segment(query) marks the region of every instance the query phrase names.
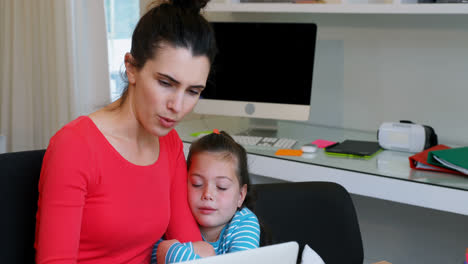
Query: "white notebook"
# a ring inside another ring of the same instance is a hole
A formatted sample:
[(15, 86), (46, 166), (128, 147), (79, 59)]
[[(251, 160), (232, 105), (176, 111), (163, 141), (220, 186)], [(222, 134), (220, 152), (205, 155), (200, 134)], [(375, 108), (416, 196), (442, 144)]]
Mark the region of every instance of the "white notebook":
[(252, 249), (243, 251), (208, 257), (200, 259), (184, 262), (184, 264), (256, 264), (260, 263), (277, 264), (296, 264), (297, 260), (299, 246), (297, 242), (288, 242), (279, 244), (261, 247), (256, 249)]

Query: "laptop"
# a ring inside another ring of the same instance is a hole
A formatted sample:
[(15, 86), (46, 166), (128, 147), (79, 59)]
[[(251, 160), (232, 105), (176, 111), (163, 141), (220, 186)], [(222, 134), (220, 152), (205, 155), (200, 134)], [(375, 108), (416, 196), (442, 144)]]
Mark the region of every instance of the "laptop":
[(260, 263), (277, 264), (297, 264), (297, 259), (299, 246), (298, 243), (293, 241), (294, 242), (289, 242), (278, 244), (237, 252), (220, 255), (184, 262), (184, 264), (241, 264), (256, 264)]

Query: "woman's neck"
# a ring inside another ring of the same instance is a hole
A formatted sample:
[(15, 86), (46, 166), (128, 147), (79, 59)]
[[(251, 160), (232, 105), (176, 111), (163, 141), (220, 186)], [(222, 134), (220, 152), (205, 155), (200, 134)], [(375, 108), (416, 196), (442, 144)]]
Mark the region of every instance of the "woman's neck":
[(134, 110), (131, 102), (132, 98), (130, 93), (122, 104), (121, 99), (117, 100), (106, 107), (104, 109), (108, 111), (111, 121), (114, 125), (114, 134), (124, 137), (130, 140), (138, 142), (153, 141), (155, 140), (155, 136), (149, 133), (140, 123)]
[(134, 150), (143, 149), (149, 146), (153, 146), (152, 148), (157, 145), (158, 137), (151, 134), (140, 124), (131, 103), (131, 96), (130, 94), (122, 104), (121, 98), (117, 100), (105, 107), (90, 115), (90, 116), (97, 124), (100, 130), (108, 137), (113, 138), (120, 142), (125, 142), (133, 147)]

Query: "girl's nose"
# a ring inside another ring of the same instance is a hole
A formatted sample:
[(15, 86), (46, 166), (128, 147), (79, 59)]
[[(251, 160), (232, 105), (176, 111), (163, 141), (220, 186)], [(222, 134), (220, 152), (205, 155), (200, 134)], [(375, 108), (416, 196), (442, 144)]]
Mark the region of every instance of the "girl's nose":
[(204, 190), (202, 197), (202, 200), (213, 200), (213, 195), (211, 191), (210, 192), (210, 188), (206, 187)]

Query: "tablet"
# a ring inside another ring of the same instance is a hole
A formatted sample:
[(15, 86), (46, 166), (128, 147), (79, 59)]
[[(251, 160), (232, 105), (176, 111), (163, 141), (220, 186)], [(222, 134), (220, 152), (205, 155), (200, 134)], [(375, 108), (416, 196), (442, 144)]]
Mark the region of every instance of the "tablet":
[(325, 152), (327, 155), (338, 156), (358, 157), (361, 158), (370, 158), (380, 151), (382, 149), (378, 142), (370, 141), (348, 140), (336, 144), (325, 148)]
[(184, 264), (255, 264), (261, 263), (276, 264), (297, 264), (297, 259), (299, 246), (296, 241), (289, 242), (252, 249), (231, 253), (198, 259), (186, 262)]

